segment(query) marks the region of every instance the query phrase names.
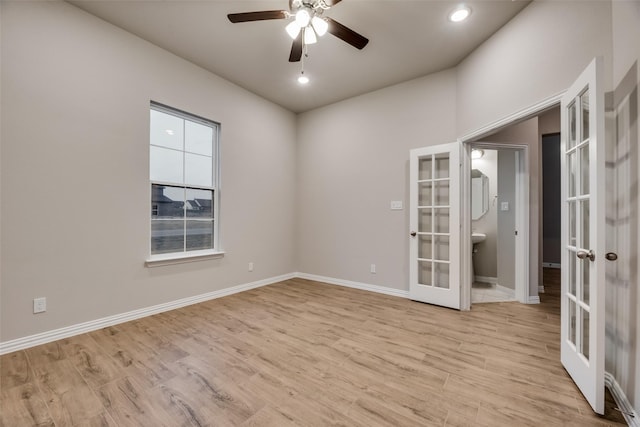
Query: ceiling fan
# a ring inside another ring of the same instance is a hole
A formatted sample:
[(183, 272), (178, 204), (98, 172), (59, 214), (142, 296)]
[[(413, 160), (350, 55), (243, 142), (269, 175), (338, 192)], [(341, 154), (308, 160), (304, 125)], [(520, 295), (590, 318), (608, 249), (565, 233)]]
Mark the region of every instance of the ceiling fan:
[(260, 11), (228, 14), (228, 18), (232, 23), (295, 18), (286, 27), (287, 32), (293, 40), (289, 62), (300, 62), (305, 46), (317, 42), (317, 36), (321, 36), (328, 32), (358, 49), (363, 49), (370, 40), (329, 17), (323, 16), (323, 13), (342, 0), (289, 0), (289, 11), (281, 10)]

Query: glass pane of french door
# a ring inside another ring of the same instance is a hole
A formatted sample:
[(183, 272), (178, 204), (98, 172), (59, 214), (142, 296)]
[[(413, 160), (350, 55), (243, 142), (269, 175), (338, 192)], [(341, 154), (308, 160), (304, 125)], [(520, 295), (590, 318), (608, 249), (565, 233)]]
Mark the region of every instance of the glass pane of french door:
[(565, 249), (568, 253), (569, 266), (567, 300), (567, 307), (569, 318), (567, 334), (577, 353), (589, 361), (589, 308), (590, 258), (578, 258), (578, 252), (589, 254), (590, 248), (590, 225), (589, 216), (591, 199), (589, 189), (589, 154), (590, 142), (588, 129), (589, 125), (589, 109), (588, 104), (589, 92), (586, 88), (568, 107), (569, 129), (569, 136), (564, 155), (566, 159), (568, 186), (568, 196), (565, 201), (569, 217), (570, 225), (566, 231), (568, 244)]
[(449, 265), (450, 259), (449, 246), (450, 236), (449, 223), (450, 209), (449, 198), (451, 181), (450, 176), (450, 158), (449, 153), (439, 153), (423, 156), (418, 163), (418, 215), (419, 221), (417, 230), (419, 245), (417, 262), (418, 266), (418, 285), (442, 288), (449, 288)]

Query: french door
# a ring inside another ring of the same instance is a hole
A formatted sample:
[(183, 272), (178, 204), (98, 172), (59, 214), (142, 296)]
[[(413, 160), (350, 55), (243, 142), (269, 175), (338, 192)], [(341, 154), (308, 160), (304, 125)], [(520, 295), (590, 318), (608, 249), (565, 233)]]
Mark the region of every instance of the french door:
[(595, 411), (602, 415), (604, 411), (604, 341), (605, 306), (604, 296), (605, 274), (605, 207), (604, 94), (602, 84), (602, 58), (596, 58), (583, 72), (561, 99), (561, 152), (562, 208), (561, 213), (562, 247), (561, 314), (561, 362)]
[(410, 297), (414, 300), (459, 309), (460, 306), (460, 146), (458, 142), (410, 150)]

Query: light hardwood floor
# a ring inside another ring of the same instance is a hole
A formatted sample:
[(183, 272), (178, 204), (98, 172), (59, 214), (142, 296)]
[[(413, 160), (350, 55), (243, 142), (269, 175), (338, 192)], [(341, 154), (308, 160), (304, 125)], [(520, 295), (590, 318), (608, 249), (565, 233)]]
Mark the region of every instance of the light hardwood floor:
[(398, 298), (304, 280), (296, 279), (1, 356), (1, 426), (265, 426), (319, 425), (360, 426), (504, 426), (617, 425), (623, 419), (608, 405), (607, 417), (596, 417), (559, 363), (559, 309), (557, 277), (550, 273), (541, 305), (524, 305), (513, 302), (474, 305), (470, 312), (459, 312)]

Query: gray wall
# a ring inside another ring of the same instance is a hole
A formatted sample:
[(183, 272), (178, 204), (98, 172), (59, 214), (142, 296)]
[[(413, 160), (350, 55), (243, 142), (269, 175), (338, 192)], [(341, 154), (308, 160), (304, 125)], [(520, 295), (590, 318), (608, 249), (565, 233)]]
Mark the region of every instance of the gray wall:
[[(538, 296), (538, 286), (542, 284), (539, 265), (539, 253), (541, 210), (540, 203), (540, 183), (538, 123), (538, 117), (534, 118), (525, 121), (508, 127), (494, 134), (482, 139), (483, 142), (506, 144), (524, 145), (528, 147), (528, 153), (529, 161), (527, 166), (529, 171), (529, 291), (528, 296)], [(508, 260), (502, 261), (515, 263), (515, 259), (512, 254)]]
[[(398, 85), (302, 114), (298, 120), (299, 158), (297, 228), (298, 268), (302, 272), (407, 290), (408, 286), (408, 246), (406, 239), (408, 215), (388, 211), (389, 201), (402, 195), (406, 206), (406, 162), (410, 148), (450, 142), (463, 133), (478, 128), (566, 89), (596, 54), (607, 58), (607, 76), (611, 67), (611, 8), (609, 3), (577, 2), (534, 2), (462, 62), (456, 69)], [(531, 205), (530, 254), (530, 295), (537, 295), (539, 282), (540, 230), (539, 140), (536, 122), (534, 140), (530, 142)], [(381, 264), (376, 275), (369, 274), (369, 263)], [(396, 166), (402, 160), (404, 167)]]
[[(631, 80), (632, 97), (617, 100), (632, 119), (617, 132), (631, 148), (638, 146), (638, 62), (640, 58), (640, 14), (637, 2), (533, 2), (454, 69), (341, 102), (298, 117), (148, 43), (64, 3), (1, 2), (1, 131), (0, 162), (1, 341), (6, 340), (294, 271), (300, 271), (406, 289), (408, 281), (407, 159), (410, 148), (453, 141), (458, 137), (566, 89), (594, 56), (604, 55), (607, 86), (623, 94), (626, 80)], [(148, 102), (152, 99), (222, 122), (223, 189), (222, 232), (226, 255), (222, 260), (151, 269), (142, 267), (148, 252)], [(640, 255), (632, 242), (639, 240), (637, 175), (628, 175), (630, 235), (623, 271), (608, 277), (607, 366), (640, 412), (640, 359), (638, 355), (640, 298), (637, 290)], [(47, 295), (50, 309), (45, 314), (31, 315), (31, 299)], [(405, 211), (389, 211), (389, 200), (405, 200)], [(538, 204), (532, 204), (532, 228), (537, 227)], [(537, 153), (532, 153), (531, 173), (537, 176)], [(629, 157), (631, 171), (639, 168), (637, 155)], [(379, 264), (376, 276), (367, 272), (371, 262)], [(538, 181), (531, 180), (532, 197), (539, 193)], [(251, 274), (246, 271), (247, 261), (255, 262), (256, 270)]]
[[(449, 70), (387, 88), (300, 115), (298, 122), (298, 145), (297, 242), (298, 252), (297, 264), (300, 272), (406, 290), (409, 282), (408, 271), (409, 226), (408, 217), (408, 157), (410, 149), (455, 141), (455, 70)], [(390, 211), (391, 200), (403, 200), (405, 209), (401, 211)], [(372, 263), (377, 264), (377, 274), (371, 274), (369, 268)]]
[[(275, 276), (295, 271), (294, 246), (296, 147), (295, 115), (155, 46), (63, 2), (1, 2), (1, 111), (1, 210), (2, 250), (0, 339), (4, 341)], [(143, 264), (149, 253), (150, 207), (148, 130), (150, 99), (220, 122), (221, 126), (222, 187), (221, 234), (226, 255), (223, 259), (147, 269)], [(47, 313), (32, 315), (32, 298), (47, 296)], [(246, 270), (249, 261), (256, 263), (253, 274)]]
[[(3, 340), (80, 322), (296, 270), (407, 290), (408, 276), (407, 211), (389, 211), (389, 200), (408, 200), (406, 186), (408, 149), (452, 141), (464, 130), (481, 126), (566, 87), (594, 54), (610, 57), (610, 7), (589, 3), (533, 3), (456, 68), (348, 100), (296, 117), (154, 46), (63, 3), (2, 3), (2, 104), (13, 106), (9, 114), (3, 108), (2, 147), (2, 254)], [(148, 251), (146, 110), (150, 98), (222, 122), (223, 241), (228, 254), (223, 260), (150, 270), (140, 266)], [(35, 199), (73, 207), (80, 195), (88, 199), (82, 206), (98, 205), (104, 208), (88, 221), (89, 213), (58, 211), (49, 220), (55, 227), (40, 225), (33, 214), (22, 215), (22, 207)], [(49, 312), (36, 316), (30, 313), (30, 300), (37, 295), (49, 297)], [(548, 56), (561, 72), (530, 74), (531, 63), (545, 63)], [(552, 36), (531, 37), (541, 26), (552, 27)], [(253, 275), (245, 271), (248, 260), (257, 264)], [(256, 184), (270, 177), (268, 192)], [(378, 274), (369, 274), (369, 263), (378, 264)], [(547, 25), (562, 14), (563, 25)], [(118, 173), (107, 167), (109, 159), (118, 165)], [(7, 183), (24, 182), (25, 192)], [(128, 188), (127, 192), (110, 192), (114, 188)], [(252, 117), (252, 126), (246, 126), (246, 117)], [(581, 49), (564, 49), (579, 43)], [(93, 226), (109, 223), (110, 229)], [(174, 280), (185, 282), (178, 289)]]
[[(498, 186), (497, 213), (498, 228), (497, 233), (497, 263), (498, 283), (502, 286), (515, 289), (515, 255), (516, 251), (515, 246), (516, 215), (517, 211), (516, 200), (516, 152), (512, 150), (506, 150), (502, 149), (498, 151)], [(501, 210), (501, 203), (506, 202), (509, 204), (509, 209), (505, 211)]]
[(640, 2), (625, 2), (615, 1), (612, 5), (613, 39), (613, 110), (609, 115), (613, 130), (608, 169), (608, 189), (613, 181), (617, 187), (617, 192), (608, 193), (611, 197), (607, 214), (608, 223), (611, 227), (608, 231), (609, 250), (617, 252), (619, 256), (617, 263), (608, 263), (606, 304), (607, 308), (606, 331), (607, 335), (606, 370), (614, 375), (637, 412), (640, 413), (640, 317), (640, 299), (638, 266), (640, 262), (640, 253), (638, 245), (640, 238), (640, 201), (639, 194), (640, 180), (637, 172), (640, 166), (640, 157), (638, 153), (640, 126), (640, 68)]
[[(476, 244), (477, 251), (474, 255), (475, 276), (494, 277), (499, 285), (510, 288), (515, 290), (515, 221), (516, 217), (515, 158), (515, 151), (511, 149), (500, 149), (496, 150), (484, 149), (485, 155), (480, 159), (472, 160), (472, 168), (480, 170), (489, 177), (490, 186), (489, 209), (486, 215), (478, 220), (472, 221), (472, 231), (480, 231), (487, 235), (486, 241)], [(499, 210), (502, 202), (509, 202), (509, 210), (505, 211)], [(503, 133), (488, 138), (500, 140)]]
[[(542, 139), (544, 135), (555, 134), (560, 134), (561, 128), (560, 105), (545, 112), (539, 116), (540, 155), (543, 156), (543, 150)], [(552, 238), (545, 236), (546, 228), (543, 223), (543, 233), (541, 251), (540, 255), (543, 262), (561, 262), (560, 257), (555, 261), (557, 255), (548, 257), (551, 261), (546, 260), (547, 255), (560, 251), (561, 240), (555, 240), (560, 238), (560, 234), (554, 233)], [(547, 178), (546, 184), (550, 184), (548, 191), (558, 194), (554, 197), (559, 197), (560, 185), (557, 179), (553, 185), (553, 178)], [(549, 173), (553, 174), (561, 171), (549, 171), (543, 159), (542, 163), (543, 187), (545, 177)], [(552, 221), (552, 215), (548, 215), (545, 220), (545, 201), (543, 200), (542, 209), (543, 207), (543, 221)], [(560, 221), (559, 213), (556, 221), (558, 222), (551, 227), (559, 227)], [(543, 197), (548, 196), (547, 189), (543, 189)]]
[[(511, 149), (505, 149), (491, 150), (485, 149), (483, 159), (473, 160), (472, 167), (481, 170), (490, 177), (490, 195), (489, 210), (486, 215), (479, 220), (472, 222), (472, 231), (480, 231), (487, 234), (487, 239), (483, 242), (476, 245), (477, 251), (474, 255), (475, 275), (496, 278), (498, 284), (515, 290), (515, 243), (516, 209), (516, 161), (515, 151)], [(510, 205), (508, 210), (503, 212), (500, 208), (502, 202), (506, 202)], [(501, 133), (489, 139), (500, 138)]]
[(611, 54), (612, 42), (611, 3), (607, 1), (534, 1), (464, 60), (457, 68), (457, 94), (458, 98), (457, 121), (458, 134), (463, 135), (565, 90), (591, 61), (595, 56), (602, 55), (605, 59), (605, 80), (611, 88)]
[(561, 198), (559, 189), (560, 177), (560, 134), (548, 134), (542, 136), (542, 166), (543, 196), (543, 249), (542, 247), (543, 255), (542, 259), (543, 263), (561, 264), (561, 232), (560, 228), (561, 224)]
[(498, 154), (496, 150), (491, 150), (485, 149), (483, 158), (472, 160), (472, 168), (477, 169), (483, 173), (488, 177), (489, 185), (489, 205), (487, 213), (477, 220), (472, 220), (472, 231), (482, 232), (487, 235), (486, 240), (475, 245), (477, 251), (474, 255), (474, 275), (488, 278), (497, 279), (498, 273), (496, 256), (497, 252), (498, 223), (496, 198), (498, 191)]

